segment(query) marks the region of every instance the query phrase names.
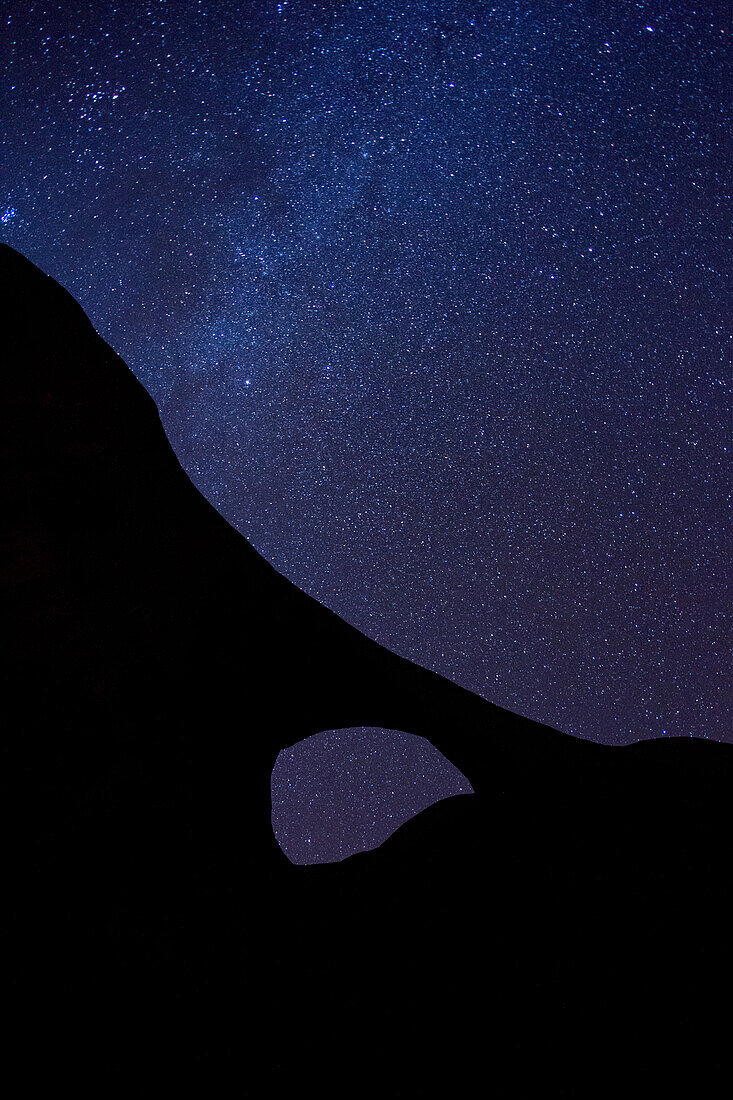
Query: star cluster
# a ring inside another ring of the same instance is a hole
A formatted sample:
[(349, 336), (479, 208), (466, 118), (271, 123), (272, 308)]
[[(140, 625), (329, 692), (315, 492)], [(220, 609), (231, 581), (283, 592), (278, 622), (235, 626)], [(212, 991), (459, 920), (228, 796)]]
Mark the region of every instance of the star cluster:
[(726, 5), (659, 2), (398, 0), (260, 2), (45, 3), (6, 4), (7, 123), (3, 140), (7, 185), (0, 216), (7, 240), (67, 286), (155, 397), (176, 452), (197, 485), (279, 570), (370, 636), (506, 707), (575, 734), (613, 744), (674, 734), (726, 739), (724, 511), (728, 429), (724, 242), (731, 194), (723, 145), (728, 128)]

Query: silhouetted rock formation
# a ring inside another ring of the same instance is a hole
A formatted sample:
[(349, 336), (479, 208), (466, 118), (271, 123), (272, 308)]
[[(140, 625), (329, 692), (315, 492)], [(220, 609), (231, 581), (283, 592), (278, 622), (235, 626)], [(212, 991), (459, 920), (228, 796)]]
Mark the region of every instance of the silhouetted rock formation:
[[(732, 749), (727, 746), (679, 738), (610, 750), (515, 716), (377, 646), (277, 574), (194, 489), (168, 445), (152, 400), (62, 287), (4, 245), (0, 254), (4, 351), (2, 403), (6, 725), (3, 737), (2, 792), (5, 827), (4, 975), (16, 1018), (18, 1051), (58, 1042), (77, 1069), (139, 1072), (148, 1061), (169, 1077), (236, 1071), (246, 1091), (258, 1067), (269, 1074), (269, 1093), (335, 1080), (343, 1096), (378, 1087), (383, 1095), (428, 1095), (446, 1073), (456, 1094), (469, 1068), (483, 1072), (482, 1094), (535, 1095), (540, 1087), (570, 1095), (585, 1071), (605, 1075), (611, 1062), (628, 1074), (639, 1050), (653, 1067), (683, 1041), (702, 1059), (697, 1025), (714, 1034), (707, 1009), (726, 982)], [(279, 853), (269, 825), (269, 774), (279, 750), (319, 730), (362, 725), (391, 727), (426, 736), (465, 773), (477, 793), (438, 804), (398, 830), (382, 848), (328, 867), (295, 868)], [(724, 1056), (712, 1042), (704, 1055), (708, 1069)], [(588, 1077), (587, 1097), (601, 1091)]]

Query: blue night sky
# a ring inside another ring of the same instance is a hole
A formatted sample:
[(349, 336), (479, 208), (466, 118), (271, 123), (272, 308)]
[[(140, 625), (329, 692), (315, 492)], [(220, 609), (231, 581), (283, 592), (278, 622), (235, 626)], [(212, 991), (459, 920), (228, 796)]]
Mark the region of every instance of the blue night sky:
[[(28, 3), (4, 5), (5, 94), (3, 227), (5, 239), (66, 286), (156, 399), (175, 450), (197, 486), (279, 571), (377, 641), (514, 711), (584, 737), (615, 744), (667, 734), (727, 739), (724, 535), (728, 414), (725, 282), (730, 185), (726, 159), (729, 14), (727, 3), (393, 0), (285, 2)], [(372, 773), (358, 771), (375, 752), (373, 732), (327, 737), (328, 760), (372, 799), (345, 843), (359, 846), (375, 810), (397, 812), (384, 782), (409, 811), (460, 788), (460, 777), (436, 754), (385, 733)], [(301, 753), (284, 762), (278, 821), (303, 832), (293, 798), (307, 787), (306, 806), (315, 807), (327, 757)], [(348, 782), (328, 812), (338, 821), (350, 818)]]

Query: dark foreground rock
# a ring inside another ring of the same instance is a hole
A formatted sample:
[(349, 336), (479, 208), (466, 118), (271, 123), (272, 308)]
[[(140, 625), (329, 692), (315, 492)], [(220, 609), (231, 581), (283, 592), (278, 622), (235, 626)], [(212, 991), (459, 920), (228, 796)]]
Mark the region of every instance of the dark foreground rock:
[[(0, 250), (3, 320), (2, 396), (4, 657), (2, 952), (6, 1008), (5, 1066), (26, 1080), (106, 1094), (120, 1082), (166, 1090), (235, 1088), (254, 1094), (463, 1095), (472, 1085), (480, 1095), (601, 1095), (612, 1079), (628, 1093), (659, 1093), (673, 1080), (705, 1094), (704, 1077), (727, 1065), (726, 1029), (730, 982), (729, 924), (731, 746), (674, 738), (613, 749), (585, 742), (511, 714), (376, 645), (279, 576), (203, 499), (182, 471), (165, 437), (152, 400), (66, 292), (15, 251)], [(269, 775), (279, 750), (319, 730), (366, 725), (424, 735), (465, 773), (477, 794), (441, 802), (399, 829), (379, 850), (326, 867), (292, 867), (270, 831)]]

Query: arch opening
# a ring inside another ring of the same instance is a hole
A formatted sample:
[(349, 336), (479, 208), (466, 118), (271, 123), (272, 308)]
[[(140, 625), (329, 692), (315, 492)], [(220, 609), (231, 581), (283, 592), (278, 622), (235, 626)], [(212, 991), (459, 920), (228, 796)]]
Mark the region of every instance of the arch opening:
[(354, 854), (379, 847), (397, 828), (436, 802), (457, 795), (474, 793), (468, 779), (425, 738), (392, 729), (358, 727), (321, 731), (279, 753), (271, 776), (272, 826), (278, 844), (291, 862), (300, 865), (336, 862)]

